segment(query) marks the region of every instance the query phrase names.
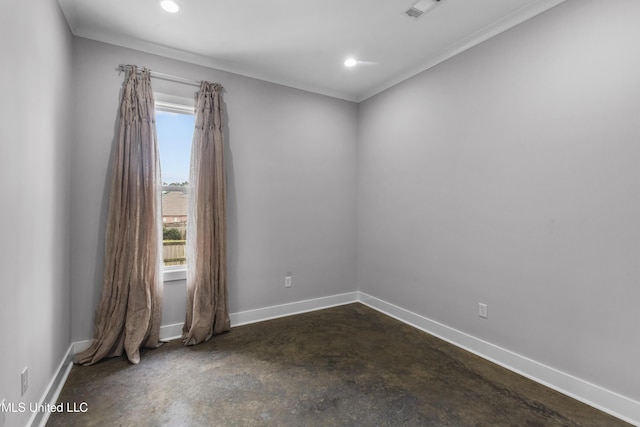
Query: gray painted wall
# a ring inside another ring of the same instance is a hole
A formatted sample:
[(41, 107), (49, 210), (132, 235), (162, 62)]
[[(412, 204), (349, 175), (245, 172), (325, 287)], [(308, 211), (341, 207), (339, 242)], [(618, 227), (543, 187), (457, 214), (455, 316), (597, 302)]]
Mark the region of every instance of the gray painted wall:
[[(3, 59), (0, 75), (0, 181), (3, 185), (0, 215), (4, 241), (0, 248), (0, 325), (0, 401), (5, 398), (7, 403), (38, 402), (70, 346), (69, 269), (69, 156), (71, 136), (71, 68), (72, 38), (56, 2), (49, 0), (30, 0), (11, 4), (11, 11), (0, 13), (0, 55)], [(32, 414), (28, 412), (6, 414), (6, 426), (21, 426), (26, 424)], [(29, 388), (25, 396), (21, 398), (20, 373), (25, 366), (29, 368)]]
[[(572, 0), (359, 105), (109, 45), (71, 37), (55, 1), (28, 0), (0, 15), (0, 54), (11, 66), (0, 67), (1, 105), (0, 177), (12, 209), (0, 209), (0, 223), (17, 236), (15, 248), (0, 248), (0, 323), (0, 342), (16, 344), (0, 356), (0, 401), (38, 401), (71, 342), (91, 338), (94, 312), (100, 294), (109, 160), (122, 78), (114, 69), (120, 63), (133, 63), (180, 76), (220, 82), (226, 87), (230, 225), (230, 304), (233, 312), (342, 293), (357, 289), (639, 401), (640, 371), (634, 368), (639, 357), (640, 254), (640, 167), (640, 59), (634, 42), (640, 39), (635, 17), (640, 14), (640, 1)], [(181, 282), (168, 283), (164, 323), (181, 322)], [(156, 80), (153, 86), (161, 92), (190, 98), (195, 88)], [(20, 398), (19, 372), (29, 365), (30, 391)], [(8, 425), (24, 425), (30, 414), (9, 414)], [(477, 302), (489, 304), (489, 319), (477, 318)], [(284, 273), (293, 271), (293, 289), (283, 288)]]
[[(101, 290), (108, 168), (113, 139), (120, 87), (124, 78), (114, 70), (120, 64), (136, 64), (161, 72), (199, 80), (219, 81), (225, 88), (228, 181), (229, 275), (230, 311), (236, 312), (348, 292), (356, 290), (355, 256), (357, 108), (356, 104), (110, 45), (77, 38), (74, 42), (74, 71), (76, 89), (75, 142), (72, 159), (71, 245), (72, 273), (72, 337), (75, 342), (92, 337), (94, 312)], [(182, 322), (184, 310), (183, 282), (167, 284), (164, 324)], [(159, 80), (153, 80), (154, 91), (192, 99), (196, 87)], [(287, 271), (293, 272), (293, 287), (284, 289), (284, 278)]]
[[(571, 0), (359, 105), (358, 196), (358, 278), (359, 290), (639, 401), (640, 397), (640, 339), (637, 331), (640, 324), (640, 226), (640, 57), (638, 53), (640, 1), (613, 1)], [(488, 303), (489, 319), (478, 318), (478, 302)]]

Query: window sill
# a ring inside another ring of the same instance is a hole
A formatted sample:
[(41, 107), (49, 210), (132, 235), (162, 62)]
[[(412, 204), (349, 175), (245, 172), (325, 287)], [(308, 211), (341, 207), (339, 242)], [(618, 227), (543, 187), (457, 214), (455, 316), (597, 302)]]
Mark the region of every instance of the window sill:
[(186, 266), (181, 266), (176, 268), (165, 268), (163, 271), (163, 282), (168, 282), (175, 281), (186, 280), (187, 272)]

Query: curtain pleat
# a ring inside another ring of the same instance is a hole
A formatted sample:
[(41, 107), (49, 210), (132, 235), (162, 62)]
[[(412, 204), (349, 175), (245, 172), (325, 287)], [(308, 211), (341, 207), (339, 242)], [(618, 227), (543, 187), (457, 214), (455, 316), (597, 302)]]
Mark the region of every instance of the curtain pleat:
[(91, 347), (76, 356), (76, 363), (90, 365), (108, 357), (120, 356), (125, 352), (130, 363), (139, 364), (141, 347), (157, 347), (159, 343), (162, 291), (161, 260), (162, 255), (160, 199), (160, 166), (155, 124), (154, 102), (149, 70), (139, 72), (135, 66), (128, 66), (121, 94), (120, 113), (112, 166), (111, 183), (105, 240), (104, 274), (101, 299), (96, 312), (94, 339)]
[(195, 127), (191, 156), (189, 208), (187, 230), (187, 310), (182, 339), (185, 345), (193, 345), (208, 340), (211, 336), (230, 330), (226, 276), (226, 183), (224, 161), (224, 141), (222, 129), (221, 98), (222, 86), (203, 81), (196, 95), (195, 116)]

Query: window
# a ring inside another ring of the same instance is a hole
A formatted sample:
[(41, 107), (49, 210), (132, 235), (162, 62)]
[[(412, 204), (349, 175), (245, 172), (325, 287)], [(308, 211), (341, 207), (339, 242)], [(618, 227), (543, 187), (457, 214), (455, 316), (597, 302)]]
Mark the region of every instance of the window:
[(165, 269), (183, 269), (186, 263), (186, 229), (188, 218), (188, 211), (190, 154), (194, 127), (193, 107), (185, 105), (156, 101), (156, 127), (160, 157), (162, 188), (163, 258)]

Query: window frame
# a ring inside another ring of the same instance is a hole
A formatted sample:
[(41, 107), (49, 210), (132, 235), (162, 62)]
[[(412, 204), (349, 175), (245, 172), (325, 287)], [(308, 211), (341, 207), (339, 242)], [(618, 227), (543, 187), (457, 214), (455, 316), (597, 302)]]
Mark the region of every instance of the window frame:
[[(159, 93), (154, 93), (155, 101), (155, 111), (160, 111), (184, 114), (195, 115), (194, 106), (194, 100), (187, 98), (180, 97)], [(162, 268), (163, 282), (186, 280), (187, 272), (187, 268), (186, 264), (181, 265), (167, 266), (163, 263)], [(180, 191), (184, 193), (189, 193), (188, 186), (167, 186), (161, 185), (161, 191)]]

